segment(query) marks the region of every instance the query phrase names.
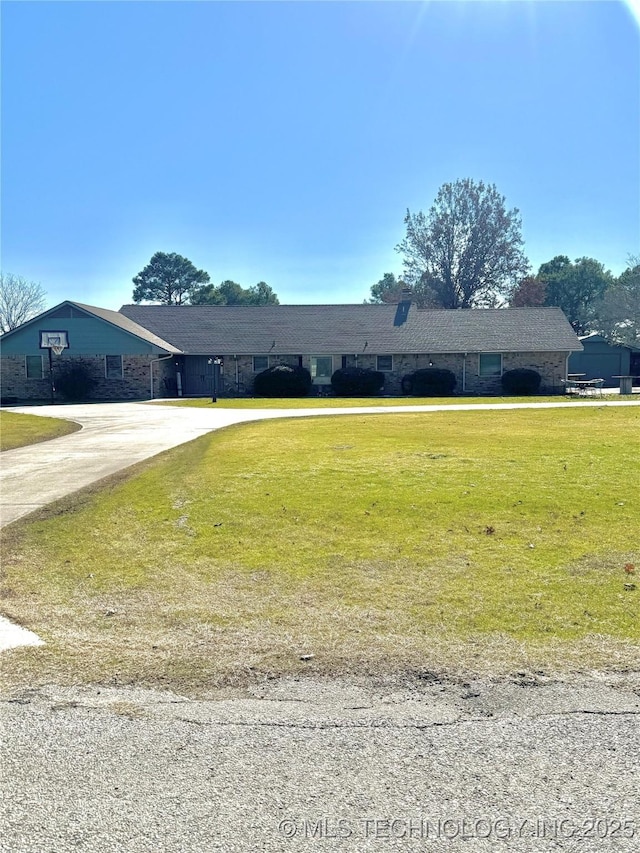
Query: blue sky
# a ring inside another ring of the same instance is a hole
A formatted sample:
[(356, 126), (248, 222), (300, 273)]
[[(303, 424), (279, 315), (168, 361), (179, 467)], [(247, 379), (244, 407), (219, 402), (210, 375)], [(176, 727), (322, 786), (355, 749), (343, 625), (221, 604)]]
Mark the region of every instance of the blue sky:
[(41, 282), (51, 305), (68, 298), (114, 308), (131, 301), (132, 279), (156, 251), (178, 252), (209, 272), (215, 284), (229, 277), (246, 287), (265, 279), (285, 303), (361, 302), (386, 271), (401, 272), (401, 258), (393, 249), (403, 237), (405, 209), (428, 211), (442, 182), (468, 177), (496, 184), (509, 206), (521, 210), (526, 251), (534, 268), (557, 254), (595, 257), (617, 274), (626, 266), (627, 254), (640, 252), (640, 2), (532, 2), (243, 2), (6, 2), (2, 2), (2, 269)]

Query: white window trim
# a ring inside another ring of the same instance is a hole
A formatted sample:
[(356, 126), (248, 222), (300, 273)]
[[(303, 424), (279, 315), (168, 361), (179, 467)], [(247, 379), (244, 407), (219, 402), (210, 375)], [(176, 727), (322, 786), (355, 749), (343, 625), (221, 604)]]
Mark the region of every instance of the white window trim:
[[(485, 378), (498, 377), (502, 375), (503, 371), (503, 354), (495, 352), (484, 352), (478, 354), (478, 377)], [(482, 372), (482, 356), (500, 356), (500, 364), (499, 371), (490, 373)]]
[[(44, 367), (44, 363), (42, 354), (37, 355), (25, 355), (24, 367), (25, 373), (25, 379), (32, 381), (36, 381), (41, 380), (45, 378)], [(41, 374), (39, 377), (29, 376), (27, 368), (27, 358), (40, 358), (41, 370)]]
[[(116, 380), (124, 378), (124, 368), (122, 355), (116, 354), (105, 354), (104, 359), (104, 374), (106, 379)], [(120, 375), (118, 376), (109, 375), (107, 367), (107, 357), (114, 358), (118, 357), (120, 360)]]
[[(382, 355), (376, 355), (376, 370), (380, 372), (389, 372), (387, 373), (393, 372), (394, 364), (394, 360), (393, 355), (389, 354)], [(387, 368), (383, 368), (379, 367), (379, 358), (391, 358), (391, 367)]]
[[(260, 372), (264, 370), (269, 368), (269, 355), (264, 356), (264, 355), (257, 356), (253, 355), (252, 358), (252, 367), (254, 373)], [(260, 368), (256, 367), (256, 358), (266, 359), (266, 367), (262, 367)]]

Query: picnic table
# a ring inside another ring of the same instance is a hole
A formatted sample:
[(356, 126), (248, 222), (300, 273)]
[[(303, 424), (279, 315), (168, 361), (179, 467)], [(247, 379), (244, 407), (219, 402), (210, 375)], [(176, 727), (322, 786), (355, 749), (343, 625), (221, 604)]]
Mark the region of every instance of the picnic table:
[(584, 379), (577, 378), (586, 374), (568, 374), (567, 378), (564, 382), (567, 394), (572, 394), (580, 396), (601, 396), (604, 383), (604, 378)]

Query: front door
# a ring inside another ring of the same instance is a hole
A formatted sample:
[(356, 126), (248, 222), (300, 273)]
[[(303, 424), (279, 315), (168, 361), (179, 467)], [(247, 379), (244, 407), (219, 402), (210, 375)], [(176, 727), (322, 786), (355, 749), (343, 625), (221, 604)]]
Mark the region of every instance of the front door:
[(330, 383), (333, 372), (333, 360), (332, 356), (311, 356), (310, 363), (312, 381), (314, 385), (326, 385)]
[(211, 396), (213, 389), (213, 366), (208, 356), (185, 356), (184, 361), (184, 369), (182, 378), (183, 386), (183, 394), (186, 396)]

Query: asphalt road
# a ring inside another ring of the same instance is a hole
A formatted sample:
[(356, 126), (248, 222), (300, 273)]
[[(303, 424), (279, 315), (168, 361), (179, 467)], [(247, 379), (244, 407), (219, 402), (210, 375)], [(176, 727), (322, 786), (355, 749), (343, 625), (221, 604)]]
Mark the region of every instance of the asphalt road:
[[(376, 683), (370, 680), (272, 680), (244, 692), (222, 693), (204, 701), (129, 687), (58, 687), (17, 691), (0, 697), (2, 808), (0, 819), (0, 851), (8, 853), (207, 853), (211, 851), (350, 851), (397, 851), (545, 853), (558, 850), (579, 853), (640, 850), (638, 775), (640, 764), (640, 674), (582, 674), (558, 680), (540, 674), (520, 673), (508, 681), (449, 682), (427, 674), (417, 681)], [(142, 407), (148, 428), (141, 453), (140, 406), (131, 404), (131, 423), (125, 408), (92, 407), (81, 432), (30, 449), (2, 455), (23, 462), (24, 481), (32, 479), (29, 501), (13, 503), (28, 510), (56, 492), (32, 488), (67, 465), (77, 473), (67, 481), (67, 492), (82, 486), (81, 471), (94, 480), (110, 472), (92, 454), (98, 446), (121, 467), (247, 414), (251, 420), (260, 414), (216, 410), (216, 422), (171, 408), (170, 428), (152, 407)], [(3, 651), (0, 664), (8, 667), (18, 650)], [(5, 483), (20, 480), (12, 460)]]
[(202, 701), (130, 688), (53, 688), (14, 695), (0, 703), (4, 732), (3, 760), (4, 802), (0, 850), (10, 853), (65, 853), (78, 850), (99, 853), (206, 853), (210, 851), (412, 851), (514, 851), (518, 853), (636, 851), (640, 848), (638, 769), (640, 765), (639, 684), (609, 683), (596, 677), (571, 685), (525, 677), (510, 684), (425, 682), (378, 685), (341, 681), (274, 681), (242, 697)]

